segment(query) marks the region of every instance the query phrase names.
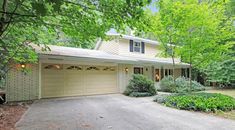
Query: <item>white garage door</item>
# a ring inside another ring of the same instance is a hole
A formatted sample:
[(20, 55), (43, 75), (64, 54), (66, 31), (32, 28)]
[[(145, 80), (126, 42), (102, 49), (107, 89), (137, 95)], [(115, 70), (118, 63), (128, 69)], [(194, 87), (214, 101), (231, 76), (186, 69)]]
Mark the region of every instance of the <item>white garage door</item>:
[(75, 96), (80, 95), (88, 95), (101, 94), (114, 93), (118, 93), (117, 80), (117, 68), (113, 66), (93, 66), (69, 65), (47, 64), (43, 64), (42, 67), (42, 84), (41, 92), (42, 98), (53, 97)]

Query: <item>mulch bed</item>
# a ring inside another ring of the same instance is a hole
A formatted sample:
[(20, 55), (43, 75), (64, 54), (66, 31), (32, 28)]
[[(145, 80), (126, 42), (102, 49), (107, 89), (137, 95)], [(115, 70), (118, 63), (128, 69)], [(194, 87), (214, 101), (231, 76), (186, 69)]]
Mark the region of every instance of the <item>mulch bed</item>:
[(28, 108), (31, 103), (32, 105), (32, 101), (28, 101), (30, 102), (20, 102), (4, 104), (0, 105), (0, 130), (15, 130), (15, 126), (16, 122), (20, 120), (21, 117), (25, 112)]

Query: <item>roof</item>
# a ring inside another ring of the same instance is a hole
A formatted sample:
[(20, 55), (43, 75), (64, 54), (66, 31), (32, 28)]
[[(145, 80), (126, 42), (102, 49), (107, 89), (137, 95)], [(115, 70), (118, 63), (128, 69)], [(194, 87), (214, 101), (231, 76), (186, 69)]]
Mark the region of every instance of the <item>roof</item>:
[[(89, 58), (93, 59), (110, 61), (118, 63), (124, 63), (122, 62), (133, 64), (153, 64), (157, 63), (162, 64), (172, 64), (172, 60), (168, 58), (148, 58), (136, 57), (124, 56), (113, 54), (112, 54), (98, 50), (93, 50), (77, 48), (60, 46), (50, 45), (48, 45), (51, 51), (42, 51), (40, 47), (36, 45), (32, 45), (36, 52), (42, 55), (55, 56), (76, 57), (74, 58)], [(185, 63), (181, 63), (178, 59), (178, 62), (176, 59), (176, 65), (189, 65)]]
[(111, 36), (119, 36), (125, 39), (129, 39), (134, 40), (141, 41), (151, 44), (155, 45), (159, 45), (161, 44), (157, 41), (152, 40), (144, 38), (133, 36), (129, 35), (125, 35), (116, 33), (117, 34), (113, 33), (109, 33), (106, 35)]
[[(125, 39), (133, 40), (145, 42), (145, 43), (155, 45), (159, 45), (161, 44), (157, 41), (152, 40), (139, 37), (129, 35), (125, 35), (116, 33), (108, 33), (105, 35), (110, 36), (118, 36)], [(99, 41), (96, 43), (95, 49), (98, 49), (101, 44), (101, 40), (97, 40)]]
[(40, 54), (46, 55), (63, 56), (75, 57), (84, 58), (89, 58), (102, 59), (118, 61), (137, 61), (133, 59), (133, 60), (130, 59), (122, 56), (111, 54), (109, 54), (109, 53), (97, 50), (84, 49), (80, 48), (66, 47), (62, 46), (48, 45), (48, 46), (50, 49), (50, 51), (43, 51), (42, 52), (41, 47), (34, 45), (33, 44), (33, 48), (35, 48), (36, 52)]

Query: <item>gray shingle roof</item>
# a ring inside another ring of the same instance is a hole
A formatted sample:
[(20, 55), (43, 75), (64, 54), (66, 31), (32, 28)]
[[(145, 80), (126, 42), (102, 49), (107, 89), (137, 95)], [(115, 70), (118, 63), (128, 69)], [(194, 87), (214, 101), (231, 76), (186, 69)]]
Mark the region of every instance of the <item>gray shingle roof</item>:
[[(48, 45), (51, 51), (42, 51), (40, 46), (33, 45), (32, 45), (34, 49), (35, 47), (36, 52), (42, 55), (46, 55), (61, 56), (65, 56), (81, 58), (88, 58), (109, 60), (115, 62), (127, 62), (139, 64), (140, 63), (150, 63), (155, 64), (153, 63), (168, 64), (172, 64), (172, 60), (168, 58), (150, 58), (136, 57), (124, 56), (112, 54), (98, 50), (93, 50), (77, 48), (69, 47), (58, 46), (52, 45)], [(178, 59), (178, 62), (176, 59), (176, 64), (183, 65), (189, 65), (185, 63), (181, 63)]]

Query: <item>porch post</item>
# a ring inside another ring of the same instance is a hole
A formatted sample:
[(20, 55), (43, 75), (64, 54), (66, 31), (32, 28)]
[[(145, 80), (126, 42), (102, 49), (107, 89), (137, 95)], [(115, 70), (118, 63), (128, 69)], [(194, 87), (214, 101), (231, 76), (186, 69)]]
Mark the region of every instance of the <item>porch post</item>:
[(155, 73), (153, 72), (155, 72), (154, 68), (155, 70), (154, 66), (150, 67), (152, 68), (152, 81), (156, 82), (155, 81), (154, 78), (155, 80)]

